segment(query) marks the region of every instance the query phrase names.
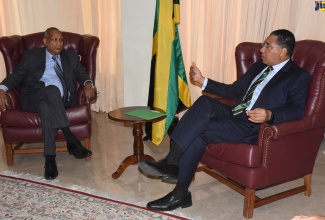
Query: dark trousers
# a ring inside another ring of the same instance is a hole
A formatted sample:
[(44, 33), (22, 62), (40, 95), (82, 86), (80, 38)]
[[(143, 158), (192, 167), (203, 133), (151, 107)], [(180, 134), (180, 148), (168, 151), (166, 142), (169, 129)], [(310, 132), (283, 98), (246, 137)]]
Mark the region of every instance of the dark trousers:
[(44, 141), (44, 155), (56, 155), (56, 146), (55, 141), (57, 134), (59, 128), (66, 127), (70, 126), (66, 113), (64, 103), (61, 97), (59, 89), (55, 86), (51, 85), (38, 90), (37, 91), (24, 96), (23, 97), (22, 106), (21, 106), (24, 111), (34, 112), (38, 113), (41, 121), (43, 141)]
[(184, 115), (170, 136), (184, 152), (179, 161), (179, 177), (178, 181), (183, 185), (189, 187), (201, 158), (206, 148), (209, 143), (232, 142), (239, 142), (256, 143), (258, 131), (260, 124), (251, 123), (247, 118), (245, 112), (236, 116), (232, 115), (231, 107), (228, 106), (216, 100), (206, 96), (201, 96)]

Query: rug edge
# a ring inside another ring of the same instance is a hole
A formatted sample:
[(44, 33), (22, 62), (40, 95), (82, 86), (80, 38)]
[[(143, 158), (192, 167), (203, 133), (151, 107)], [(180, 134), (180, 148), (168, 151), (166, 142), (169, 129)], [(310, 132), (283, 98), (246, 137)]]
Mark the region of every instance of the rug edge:
[[(4, 178), (9, 178), (41, 185), (71, 192), (87, 196), (93, 197), (98, 199), (105, 200), (115, 203), (120, 204), (131, 206), (137, 208), (151, 212), (160, 214), (175, 218), (176, 219), (185, 220), (189, 220), (189, 218), (181, 216), (178, 216), (174, 214), (167, 212), (162, 212), (151, 210), (147, 208), (137, 204), (127, 203), (129, 202), (123, 202), (118, 199), (113, 198), (115, 199), (108, 198), (108, 196), (111, 196), (106, 192), (101, 192), (97, 190), (87, 187), (83, 187), (78, 185), (74, 185), (64, 184), (57, 180), (51, 180), (50, 182), (44, 178), (40, 177), (27, 173), (19, 173), (5, 170), (5, 171), (1, 170), (3, 171), (0, 171), (0, 176)], [(102, 196), (98, 195), (99, 194), (103, 194), (107, 194), (107, 196), (107, 197)], [(88, 191), (86, 192), (78, 191), (80, 190)]]

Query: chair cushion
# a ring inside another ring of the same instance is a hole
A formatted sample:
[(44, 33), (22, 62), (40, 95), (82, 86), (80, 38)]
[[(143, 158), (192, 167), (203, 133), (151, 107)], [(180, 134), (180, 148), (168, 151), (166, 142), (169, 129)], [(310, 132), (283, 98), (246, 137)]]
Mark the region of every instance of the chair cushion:
[(262, 148), (257, 145), (238, 143), (219, 143), (217, 144), (209, 144), (205, 152), (205, 154), (209, 155), (210, 157), (215, 158), (219, 160), (244, 166), (249, 167), (260, 167), (262, 164)]
[[(41, 127), (22, 128), (22, 127), (16, 128), (18, 127), (4, 127), (2, 130), (4, 142), (7, 143), (33, 142), (43, 142)], [(84, 122), (75, 124), (69, 127), (71, 131), (79, 140), (83, 140), (87, 138), (90, 138), (91, 132), (91, 124), (88, 120), (88, 122)], [(56, 138), (56, 141), (65, 141), (65, 138), (61, 130), (58, 130), (58, 134)]]
[[(0, 124), (4, 127), (18, 127), (22, 128), (35, 127), (41, 127), (41, 122), (39, 117), (37, 113), (27, 112), (26, 112), (19, 110), (6, 110), (6, 111), (1, 114), (3, 114), (1, 118), (0, 119)], [(90, 121), (91, 117), (89, 109), (90, 108), (86, 105), (80, 105), (82, 106), (78, 106), (66, 109), (66, 111), (69, 121), (71, 125), (78, 123)]]

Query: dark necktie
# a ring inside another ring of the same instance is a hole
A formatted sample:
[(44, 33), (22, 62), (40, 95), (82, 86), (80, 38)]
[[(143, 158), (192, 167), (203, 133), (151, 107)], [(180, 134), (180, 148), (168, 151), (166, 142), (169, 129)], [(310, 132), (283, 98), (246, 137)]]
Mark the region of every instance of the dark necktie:
[(254, 91), (259, 84), (263, 81), (271, 70), (273, 70), (273, 67), (271, 66), (269, 66), (263, 73), (252, 85), (249, 89), (246, 95), (243, 100), (240, 104), (236, 106), (232, 109), (233, 115), (237, 115), (243, 112), (249, 105), (251, 101)]
[(63, 92), (63, 98), (65, 101), (68, 100), (68, 91), (66, 83), (63, 75), (63, 71), (60, 65), (57, 60), (57, 56), (53, 56), (52, 58), (55, 62), (54, 68), (57, 75), (60, 80), (62, 86)]

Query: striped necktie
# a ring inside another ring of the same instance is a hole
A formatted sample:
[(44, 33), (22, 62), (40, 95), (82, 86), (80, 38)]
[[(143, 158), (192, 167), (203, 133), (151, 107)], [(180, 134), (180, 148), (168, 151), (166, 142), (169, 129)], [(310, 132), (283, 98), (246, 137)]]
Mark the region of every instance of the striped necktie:
[(57, 75), (60, 80), (62, 86), (63, 92), (63, 100), (68, 100), (68, 91), (66, 83), (64, 78), (63, 71), (60, 65), (57, 60), (58, 58), (57, 56), (53, 56), (52, 58), (55, 62), (54, 68)]
[(241, 113), (250, 105), (251, 101), (254, 91), (259, 84), (263, 81), (271, 70), (273, 70), (273, 67), (271, 66), (269, 66), (257, 80), (252, 84), (244, 98), (243, 101), (232, 109), (233, 115), (237, 115)]

